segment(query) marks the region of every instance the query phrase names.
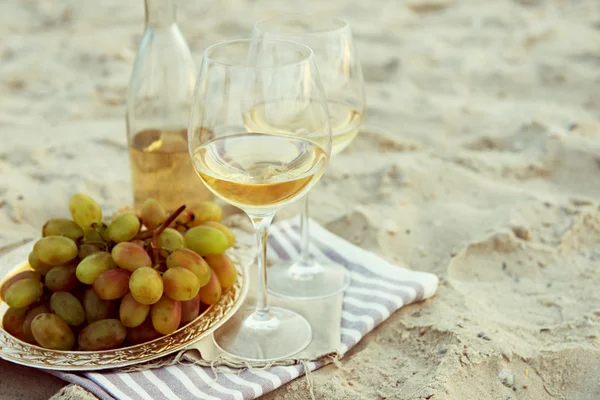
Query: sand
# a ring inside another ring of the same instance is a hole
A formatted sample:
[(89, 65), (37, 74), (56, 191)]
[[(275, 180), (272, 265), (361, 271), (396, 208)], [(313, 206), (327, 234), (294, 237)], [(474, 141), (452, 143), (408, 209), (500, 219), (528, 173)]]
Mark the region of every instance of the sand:
[[(442, 284), (434, 299), (402, 309), (367, 337), (343, 359), (343, 370), (331, 365), (313, 374), (318, 399), (495, 399), (600, 399), (600, 145), (600, 3), (596, 0), (453, 1), (449, 0), (281, 2), (271, 0), (180, 1), (180, 25), (198, 62), (207, 44), (248, 35), (252, 21), (290, 11), (328, 12), (347, 18), (354, 27), (367, 85), (368, 107), (366, 122), (358, 139), (332, 162), (321, 183), (311, 193), (313, 216), (334, 232), (394, 262), (438, 274)], [(4, 0), (0, 10), (0, 247), (35, 237), (46, 218), (66, 214), (66, 201), (71, 194), (82, 190), (97, 198), (108, 213), (131, 200), (123, 117), (126, 86), (142, 28), (143, 1), (97, 1)], [(24, 384), (23, 370), (1, 363), (0, 393), (11, 393), (11, 398), (48, 398), (59, 389), (55, 378), (30, 370), (36, 382)], [(305, 381), (301, 378), (264, 398), (292, 400), (309, 398)], [(287, 207), (279, 217), (293, 217), (298, 207)]]

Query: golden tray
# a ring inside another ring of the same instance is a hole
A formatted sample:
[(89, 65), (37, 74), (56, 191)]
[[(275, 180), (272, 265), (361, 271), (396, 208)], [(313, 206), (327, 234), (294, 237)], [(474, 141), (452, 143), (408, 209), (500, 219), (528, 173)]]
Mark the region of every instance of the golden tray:
[[(0, 326), (0, 358), (19, 364), (36, 368), (69, 371), (88, 371), (123, 367), (153, 360), (178, 351), (208, 336), (231, 317), (238, 309), (246, 296), (248, 289), (247, 266), (239, 262), (244, 257), (236, 257), (235, 249), (229, 254), (236, 265), (238, 272), (238, 279), (235, 285), (223, 294), (219, 302), (211, 306), (193, 321), (173, 333), (145, 343), (111, 350), (97, 351), (64, 351), (47, 349), (21, 341), (8, 333)], [(0, 285), (4, 280), (22, 270), (29, 269), (27, 258), (36, 241), (31, 241), (7, 253), (0, 256)], [(0, 322), (8, 307), (4, 302), (0, 302)]]

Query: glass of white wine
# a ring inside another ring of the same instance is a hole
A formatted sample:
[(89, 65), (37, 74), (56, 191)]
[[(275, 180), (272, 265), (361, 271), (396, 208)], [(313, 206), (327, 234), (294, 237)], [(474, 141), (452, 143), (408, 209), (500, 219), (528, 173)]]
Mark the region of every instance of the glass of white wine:
[[(322, 176), (331, 152), (331, 131), (326, 99), (311, 48), (299, 43), (277, 40), (260, 42), (260, 46), (251, 46), (251, 40), (234, 40), (213, 45), (205, 51), (196, 86), (188, 130), (188, 143), (193, 165), (202, 182), (217, 196), (244, 211), (251, 219), (256, 230), (258, 246), (258, 275), (255, 307), (240, 310), (212, 336), (217, 346), (227, 353), (243, 360), (266, 361), (288, 357), (304, 349), (312, 340), (312, 330), (305, 318), (287, 309), (268, 306), (266, 257), (268, 228), (277, 210), (285, 204), (304, 195)], [(248, 126), (246, 122), (257, 107), (271, 117), (269, 130)]]
[[(266, 40), (290, 40), (308, 45), (313, 50), (326, 93), (333, 137), (332, 156), (341, 152), (350, 144), (357, 134), (362, 123), (365, 107), (364, 83), (361, 66), (357, 56), (349, 24), (342, 19), (313, 15), (286, 15), (257, 22), (253, 30), (253, 41), (258, 42)], [(309, 230), (309, 201), (306, 195), (301, 221), (301, 247), (299, 259), (269, 266), (270, 277), (268, 290), (272, 293), (285, 298), (309, 300), (329, 297), (344, 291), (350, 285), (350, 273), (343, 265), (330, 262), (324, 263), (319, 262), (312, 257), (309, 248), (310, 239)], [(269, 130), (274, 128), (268, 125), (274, 119), (266, 117), (262, 109), (258, 108), (256, 113), (252, 115), (252, 128), (258, 130)]]

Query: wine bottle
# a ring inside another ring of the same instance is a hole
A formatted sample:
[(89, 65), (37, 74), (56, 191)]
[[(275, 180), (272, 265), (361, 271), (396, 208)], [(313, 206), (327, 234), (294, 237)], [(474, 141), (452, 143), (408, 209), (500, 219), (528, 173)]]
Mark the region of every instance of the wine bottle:
[(175, 0), (145, 0), (145, 28), (135, 60), (128, 89), (126, 118), (134, 207), (138, 210), (145, 200), (150, 197), (159, 200), (168, 210), (173, 210), (183, 204), (212, 199), (212, 195), (195, 173), (188, 151), (187, 140), (187, 123), (196, 77), (195, 64), (187, 44), (176, 22)]

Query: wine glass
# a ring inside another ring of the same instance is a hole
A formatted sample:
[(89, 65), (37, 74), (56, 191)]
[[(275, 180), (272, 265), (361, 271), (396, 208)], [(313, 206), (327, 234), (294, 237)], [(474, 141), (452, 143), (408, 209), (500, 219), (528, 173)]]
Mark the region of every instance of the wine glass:
[[(331, 150), (331, 131), (326, 99), (311, 48), (291, 41), (271, 40), (260, 41), (260, 46), (251, 46), (251, 40), (234, 40), (213, 45), (205, 51), (196, 86), (188, 130), (189, 151), (195, 170), (202, 181), (213, 193), (227, 202), (243, 210), (250, 218), (256, 230), (258, 249), (258, 275), (255, 308), (242, 308), (212, 336), (217, 346), (227, 353), (243, 360), (266, 361), (288, 357), (304, 349), (311, 342), (312, 330), (305, 318), (287, 309), (267, 306), (267, 276), (266, 261), (268, 228), (275, 214), (280, 207), (302, 196), (319, 180), (325, 169)], [(258, 129), (248, 123), (258, 112), (270, 129)]]
[[(344, 150), (356, 136), (362, 123), (365, 107), (364, 83), (361, 66), (357, 56), (350, 28), (347, 22), (341, 19), (310, 15), (286, 15), (257, 22), (253, 29), (253, 40), (257, 42), (272, 39), (290, 40), (308, 45), (313, 50), (326, 93), (333, 137), (332, 156)], [(350, 285), (350, 273), (344, 266), (333, 262), (322, 263), (312, 257), (309, 250), (309, 201), (307, 195), (304, 200), (304, 208), (301, 219), (301, 243), (300, 258), (294, 261), (278, 263), (269, 267), (270, 277), (268, 291), (282, 297), (307, 300), (329, 297), (344, 291)], [(259, 119), (257, 126), (263, 125)]]

